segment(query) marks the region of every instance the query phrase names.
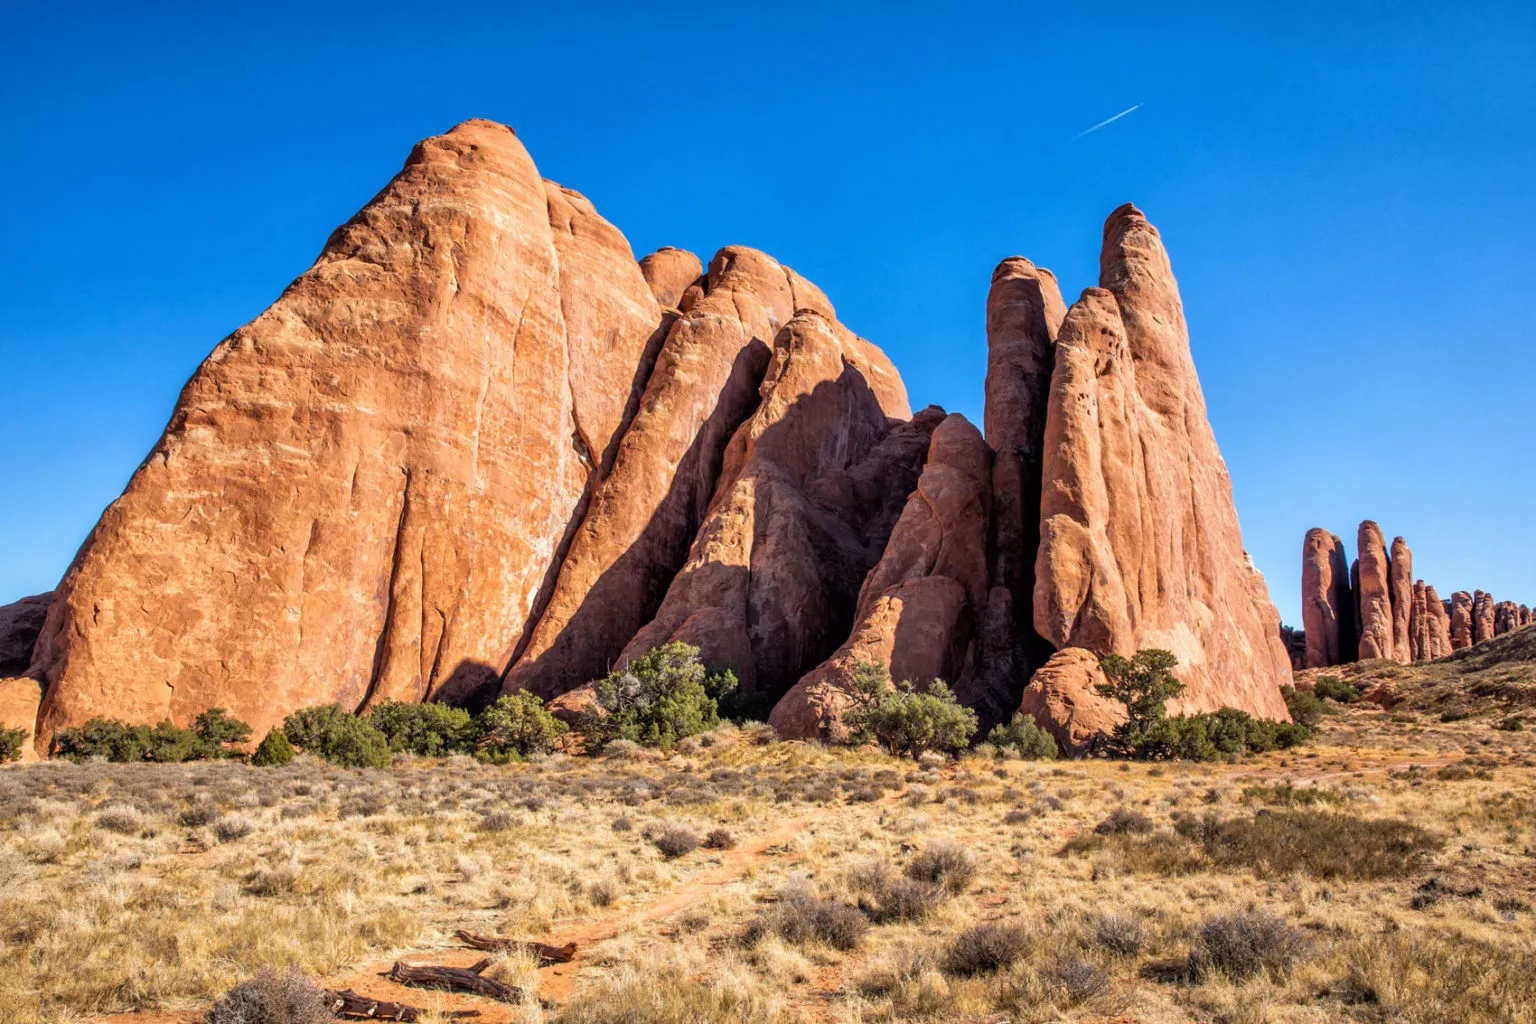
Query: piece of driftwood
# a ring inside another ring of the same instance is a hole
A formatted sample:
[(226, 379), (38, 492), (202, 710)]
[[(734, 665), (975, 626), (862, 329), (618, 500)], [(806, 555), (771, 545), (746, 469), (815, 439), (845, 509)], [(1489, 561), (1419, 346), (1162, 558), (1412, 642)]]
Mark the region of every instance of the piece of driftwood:
[[(400, 1003), (377, 1000), (359, 995), (351, 990), (326, 990), (330, 1008), (333, 1015), (346, 1019), (359, 1019), (410, 1023), (420, 1020), (428, 1011), (422, 1008)], [(477, 1010), (448, 1011), (445, 1016), (455, 1019), (478, 1018), (481, 1012)]]
[(558, 947), (535, 941), (510, 939), (502, 937), (477, 935), (460, 929), (455, 934), (460, 941), (474, 949), (488, 951), (517, 951), (536, 957), (542, 965), (546, 963), (569, 963), (575, 956), (578, 945), (574, 942)]
[(523, 994), (521, 989), (480, 975), (493, 961), (488, 958), (467, 969), (433, 965), (413, 966), (397, 961), (386, 976), (403, 985), (471, 992), (507, 1002), (520, 1002)]

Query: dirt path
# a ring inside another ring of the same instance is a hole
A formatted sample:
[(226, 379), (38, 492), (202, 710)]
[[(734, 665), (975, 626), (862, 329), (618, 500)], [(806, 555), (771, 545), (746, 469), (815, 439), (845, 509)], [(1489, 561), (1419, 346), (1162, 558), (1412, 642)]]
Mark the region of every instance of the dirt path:
[[(617, 908), (611, 912), (563, 923), (546, 936), (527, 936), (556, 946), (575, 941), (579, 952), (573, 961), (540, 969), (537, 996), (547, 1004), (559, 1005), (569, 1000), (584, 959), (597, 944), (638, 925), (663, 920), (708, 900), (715, 892), (746, 875), (756, 865), (777, 854), (775, 849), (793, 840), (820, 819), (839, 809), (825, 807), (784, 821), (770, 831), (753, 836), (732, 849), (721, 852), (717, 863), (697, 872), (678, 887), (643, 904)], [(366, 996), (427, 1006), (440, 1010), (480, 1010), (479, 1024), (502, 1024), (512, 1019), (513, 1010), (503, 1004), (469, 995), (425, 992), (401, 986), (381, 976), (396, 961), (466, 967), (485, 957), (485, 953), (453, 946), (420, 948), (319, 979), (327, 988), (351, 988)], [(131, 1015), (111, 1024), (181, 1024), (169, 1016), (162, 1021), (141, 1015)], [(894, 802), (900, 794), (887, 794), (881, 802)]]

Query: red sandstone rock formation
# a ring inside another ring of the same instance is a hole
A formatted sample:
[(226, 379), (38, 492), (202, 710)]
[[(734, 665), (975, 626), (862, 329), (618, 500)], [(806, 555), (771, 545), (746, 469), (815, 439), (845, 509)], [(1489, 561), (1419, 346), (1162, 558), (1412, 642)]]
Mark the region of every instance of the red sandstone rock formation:
[(1065, 755), (1078, 755), (1087, 751), (1096, 737), (1110, 733), (1127, 718), (1123, 705), (1099, 695), (1095, 687), (1107, 681), (1099, 667), (1099, 656), (1082, 648), (1070, 647), (1058, 652), (1033, 676), (1023, 695), (1019, 713), (1031, 715), (1039, 725), (1051, 733)]
[(0, 729), (20, 729), (26, 734), (22, 744), (22, 761), (37, 761), (38, 753), (34, 745), (35, 727), (42, 695), (41, 684), (36, 680), (24, 677), (0, 678)]
[[(670, 638), (698, 644), (711, 665), (736, 668), (748, 696), (781, 700), (774, 721), (791, 734), (833, 731), (841, 675), (859, 657), (886, 660), (896, 678), (944, 677), (987, 718), (1017, 706), (1048, 724), (1070, 751), (1119, 721), (1121, 709), (1093, 693), (1101, 653), (1165, 646), (1179, 655), (1186, 692), (1175, 711), (1233, 706), (1282, 720), (1289, 661), (1263, 580), (1245, 557), (1227, 475), (1203, 408), (1177, 289), (1158, 234), (1132, 206), (1115, 211), (1105, 228), (1100, 281), (1066, 314), (1052, 276), (1017, 257), (998, 267), (989, 299), (986, 435), (935, 408), (911, 417), (900, 377), (880, 350), (847, 330), (815, 286), (753, 249), (721, 249), (704, 275), (693, 254), (665, 248), (636, 263), (624, 238), (579, 194), (543, 180), (509, 128), (475, 120), (419, 145), (398, 177), (330, 240), (318, 261), (265, 313), (221, 344), (188, 383), (162, 439), (87, 540), (58, 590), (30, 659), (33, 681), (0, 683), (0, 717), (39, 722), (39, 740), (94, 715), (184, 722), (218, 704), (263, 731), (296, 707), (332, 701), (358, 709), (383, 698), (468, 700), (499, 684), (580, 703), (588, 680)], [(1329, 565), (1338, 651), (1353, 637), (1340, 556)]]
[(60, 587), (35, 653), (33, 672), (47, 683), (40, 734), (104, 713), (134, 721), (189, 720), (208, 705), (222, 705), (261, 732), (296, 707), (333, 700), (352, 708), (384, 696), (408, 700), (475, 689), (504, 670), (549, 567), (632, 402), (638, 372), (661, 312), (624, 241), (579, 195), (545, 184), (511, 129), (473, 120), (417, 146), (398, 177), (331, 238), (318, 260), (269, 310), (222, 342), (187, 384), (161, 440), (88, 539)]
[[(620, 446), (611, 473), (602, 481), (564, 560), (552, 596), (504, 686), (551, 698), (605, 675), (627, 643), (653, 617), (704, 518), (721, 470), (725, 447), (736, 430), (756, 408), (774, 336), (802, 305), (831, 318), (833, 309), (820, 292), (789, 269), (755, 250), (732, 246), (716, 254), (699, 294), (671, 327), (633, 421)], [(649, 275), (663, 274), (668, 265), (679, 267), (670, 287), (675, 287), (698, 262), (675, 248), (649, 257)]]
[(1427, 618), (1425, 660), (1435, 660), (1448, 656), (1453, 650), (1451, 635), (1451, 621), (1446, 602), (1441, 601), (1433, 585), (1425, 585), (1425, 605)]
[(1359, 660), (1394, 659), (1394, 636), (1390, 581), (1390, 564), (1383, 534), (1376, 522), (1367, 520), (1359, 525), (1357, 547), (1359, 564), (1357, 585), (1355, 591), (1359, 615)]
[(736, 670), (744, 696), (773, 702), (847, 638), (863, 578), (878, 559), (919, 472), (931, 432), (942, 416), (935, 410), (892, 428), (890, 417), (906, 416), (904, 394), (879, 393), (880, 376), (895, 377), (882, 355), (819, 312), (808, 309), (797, 314), (776, 336), (759, 408), (730, 441), (719, 486), (684, 567), (673, 580), (656, 615), (620, 653), (620, 663), (674, 639), (698, 646), (707, 663)]
[(1464, 591), (1453, 592), (1450, 602), (1450, 624), (1451, 644), (1454, 651), (1469, 647), (1474, 643), (1474, 626), (1473, 599), (1471, 595)]
[(1476, 589), (1473, 595), (1472, 620), (1472, 638), (1474, 643), (1480, 643), (1495, 636), (1495, 625), (1494, 602), (1492, 595)]
[(1414, 583), (1411, 590), (1409, 624), (1406, 634), (1410, 655), (1410, 660), (1415, 662), (1425, 660), (1430, 646), (1427, 601), (1425, 584), (1421, 580)]
[[(832, 656), (802, 678), (775, 706), (769, 721), (785, 738), (838, 737), (840, 715), (848, 707), (847, 688), (856, 662), (874, 661), (887, 666), (893, 679), (925, 683), (936, 678), (953, 682), (959, 679), (988, 598), (988, 503), (993, 466), (992, 452), (979, 433), (964, 417), (953, 413), (933, 431), (925, 467), (890, 536), (881, 559), (867, 575), (859, 595), (852, 635)], [(967, 705), (984, 704), (988, 694), (967, 694), (963, 689), (958, 694)], [(1002, 717), (1009, 709), (992, 709), (992, 717)]]
[(1393, 658), (1402, 663), (1409, 663), (1415, 660), (1409, 630), (1412, 612), (1413, 592), (1412, 555), (1404, 539), (1400, 536), (1394, 539), (1391, 546), (1388, 578), (1392, 609)]
[(1303, 624), (1306, 646), (1304, 667), (1311, 668), (1334, 666), (1353, 659), (1354, 652), (1345, 650), (1353, 641), (1353, 600), (1350, 592), (1343, 544), (1340, 538), (1319, 527), (1308, 531), (1304, 539), (1302, 578)]
[(1018, 256), (1003, 260), (994, 271), (986, 309), (988, 356), (985, 403), (985, 436), (996, 455), (993, 473), (993, 546), (992, 585), (1002, 591), (989, 601), (989, 638), (984, 640), (983, 663), (978, 669), (995, 691), (1009, 690), (1016, 705), (1018, 691), (1031, 672), (1048, 658), (1053, 650), (1034, 629), (1034, 569), (1040, 534), (1041, 485), (1044, 466), (1045, 433), (1056, 338), (1066, 311), (1054, 274)]
[[(1081, 648), (1096, 654), (1162, 647), (1176, 653), (1187, 690), (1175, 710), (1211, 710), (1228, 705), (1282, 721), (1288, 717), (1279, 690), (1292, 677), (1278, 616), (1244, 551), (1228, 478), (1210, 427), (1192, 358), (1177, 288), (1160, 237), (1133, 206), (1112, 213), (1105, 229), (1100, 288), (1089, 288), (1068, 312), (1058, 335), (1046, 430), (1041, 539), (1035, 571), (1034, 618), (1037, 631), (1059, 648)], [(1038, 692), (1063, 675), (1061, 659), (1056, 673), (1036, 677), (1026, 689), (1030, 708), (1060, 708), (1064, 695)], [(1048, 712), (1038, 711), (1068, 743), (1072, 735)]]
[(0, 607), (0, 677), (24, 673), (31, 663), (33, 648), (42, 629), (54, 595), (50, 592), (23, 598), (12, 604)]
[(703, 268), (697, 256), (688, 251), (668, 246), (664, 247), (640, 260), (640, 269), (657, 302), (664, 308), (680, 308), (684, 294), (696, 283), (707, 289), (707, 284), (702, 280)]
[(1519, 606), (1511, 601), (1500, 601), (1494, 605), (1494, 635), (1501, 635), (1519, 627)]

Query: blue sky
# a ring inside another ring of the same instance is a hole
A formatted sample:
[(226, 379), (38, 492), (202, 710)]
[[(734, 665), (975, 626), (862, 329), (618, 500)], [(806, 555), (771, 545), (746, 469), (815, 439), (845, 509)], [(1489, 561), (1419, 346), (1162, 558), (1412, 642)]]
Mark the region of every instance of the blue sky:
[[(901, 369), (916, 407), (931, 401), (979, 420), (985, 362), (984, 301), (992, 266), (1017, 252), (1057, 271), (1069, 300), (1095, 280), (1101, 221), (1120, 202), (1135, 201), (1161, 230), (1175, 262), (1211, 417), (1231, 472), (1246, 542), (1287, 622), (1299, 620), (1299, 553), (1304, 530), (1323, 524), (1347, 539), (1366, 516), (1410, 540), (1418, 573), (1444, 593), (1474, 587), (1536, 603), (1536, 335), (1527, 306), (1536, 289), (1536, 5), (1381, 3), (999, 5), (632, 5), (247, 5), (5, 5), (0, 11), (0, 188), (10, 198), (0, 237), (0, 399), (8, 436), (0, 451), (0, 601), (52, 587), (93, 523), (156, 439), (186, 378), (219, 339), (260, 312), (400, 166), (414, 141), (476, 115), (514, 125), (545, 175), (586, 193), (641, 254), (668, 243), (706, 255), (726, 243), (759, 246), (822, 285), (848, 324), (883, 346)], [(1081, 139), (1081, 130), (1139, 102), (1141, 109)]]

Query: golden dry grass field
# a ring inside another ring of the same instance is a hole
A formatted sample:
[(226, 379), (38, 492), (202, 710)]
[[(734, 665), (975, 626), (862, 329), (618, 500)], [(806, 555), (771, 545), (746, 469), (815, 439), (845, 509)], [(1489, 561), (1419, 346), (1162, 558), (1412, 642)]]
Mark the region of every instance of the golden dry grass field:
[[(1447, 722), (1434, 712), (1353, 704), (1336, 709), (1311, 745), (1227, 764), (999, 760), (984, 753), (938, 766), (861, 751), (771, 741), (761, 729), (722, 728), (669, 754), (632, 750), (602, 758), (551, 756), (535, 763), (489, 768), (466, 758), (404, 761), (388, 771), (346, 771), (303, 758), (281, 769), (210, 762), (171, 766), (49, 763), (0, 769), (0, 1021), (16, 1024), (114, 1019), (151, 1024), (198, 1021), (220, 995), (264, 966), (294, 966), (324, 984), (425, 1006), (429, 1022), (475, 1008), (481, 1022), (888, 1021), (1277, 1022), (1536, 1021), (1536, 730), (1502, 731), (1497, 713)], [(456, 930), (579, 945), (575, 963), (540, 967), (527, 957), (499, 957), (486, 973), (525, 990), (518, 1004), (404, 988), (378, 976), (394, 962), (467, 966), (483, 956), (453, 938)]]

